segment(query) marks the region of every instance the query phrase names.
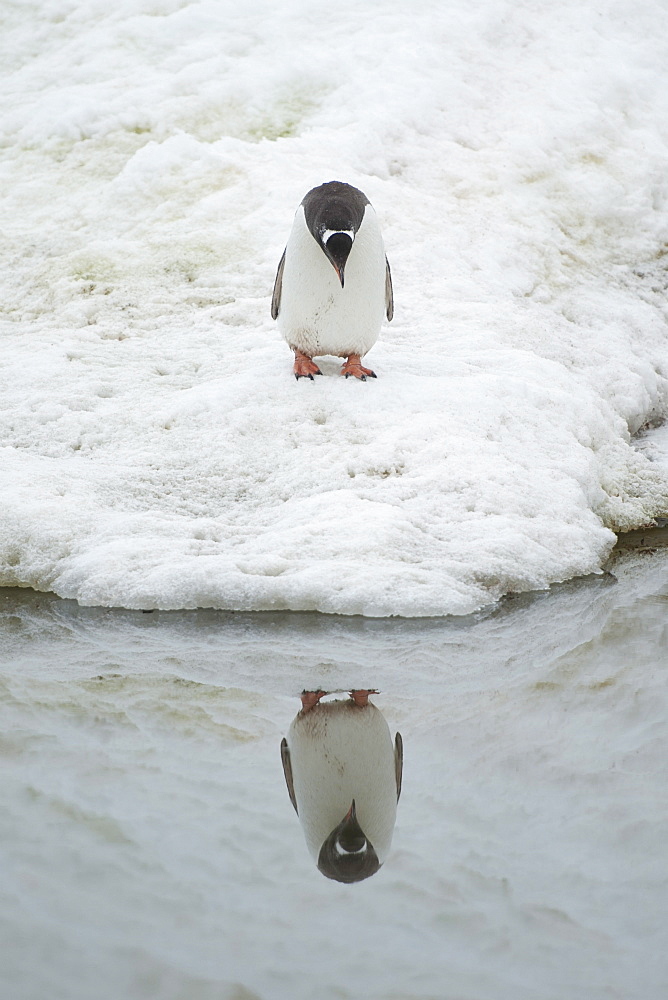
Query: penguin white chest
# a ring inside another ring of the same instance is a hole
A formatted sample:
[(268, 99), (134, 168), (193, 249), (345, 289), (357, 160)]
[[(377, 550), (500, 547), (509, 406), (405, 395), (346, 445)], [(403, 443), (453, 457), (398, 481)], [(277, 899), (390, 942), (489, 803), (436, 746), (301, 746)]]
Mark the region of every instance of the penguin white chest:
[(343, 357), (366, 354), (378, 338), (386, 306), (386, 263), (382, 239), (373, 208), (367, 204), (362, 222), (355, 236), (346, 262), (343, 288), (336, 270), (307, 226), (303, 206), (299, 207), (286, 249), (282, 280), (281, 308), (278, 318), (279, 328), (291, 348), (312, 357), (328, 354)]

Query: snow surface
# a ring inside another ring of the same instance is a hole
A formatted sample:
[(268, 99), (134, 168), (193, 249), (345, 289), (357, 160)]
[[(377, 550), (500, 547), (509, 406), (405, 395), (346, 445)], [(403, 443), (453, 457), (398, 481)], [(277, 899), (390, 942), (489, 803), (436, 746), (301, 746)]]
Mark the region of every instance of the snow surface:
[[(54, 0), (4, 5), (1, 38), (4, 79), (0, 109), (3, 232), (1, 393), (0, 584), (35, 587), (92, 604), (147, 608), (307, 609), (374, 616), (463, 614), (506, 594), (600, 570), (618, 531), (641, 525), (668, 511), (667, 473), (631, 445), (631, 434), (668, 413), (668, 344), (665, 307), (668, 179), (668, 10), (659, 0), (546, 3), (527, 1), (322, 4), (164, 0)], [(300, 199), (312, 185), (343, 179), (364, 189), (379, 215), (394, 276), (396, 314), (369, 356), (379, 379), (363, 384), (337, 378), (333, 360), (315, 384), (291, 377), (291, 357), (268, 313), (274, 273)]]
[(663, 467), (668, 471), (668, 424), (663, 424), (655, 428), (650, 428), (639, 435), (635, 442), (636, 446), (641, 453), (651, 461), (657, 463), (657, 467)]

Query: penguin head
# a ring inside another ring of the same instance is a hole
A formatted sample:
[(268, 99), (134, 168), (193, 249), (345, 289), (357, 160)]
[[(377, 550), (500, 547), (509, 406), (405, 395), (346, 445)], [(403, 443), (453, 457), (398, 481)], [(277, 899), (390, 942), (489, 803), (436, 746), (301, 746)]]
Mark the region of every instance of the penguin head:
[(357, 820), (355, 803), (353, 799), (350, 809), (341, 822), (332, 831), (323, 843), (318, 858), (318, 869), (328, 878), (346, 883), (361, 881), (376, 873), (381, 865), (373, 846), (367, 838)]
[(368, 202), (366, 196), (356, 188), (343, 182), (331, 181), (310, 190), (302, 201), (306, 223), (312, 235), (334, 268), (343, 289), (345, 266), (357, 233), (362, 223)]

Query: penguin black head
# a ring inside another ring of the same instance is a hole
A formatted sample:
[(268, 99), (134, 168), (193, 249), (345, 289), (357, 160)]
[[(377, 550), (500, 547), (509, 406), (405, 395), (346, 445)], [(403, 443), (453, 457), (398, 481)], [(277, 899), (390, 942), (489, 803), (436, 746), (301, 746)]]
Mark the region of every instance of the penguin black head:
[(368, 200), (360, 190), (344, 182), (332, 181), (321, 185), (309, 191), (302, 201), (307, 227), (335, 269), (342, 287), (344, 286), (344, 269), (356, 235), (363, 220)]
[(346, 883), (361, 881), (376, 873), (381, 865), (372, 845), (357, 822), (354, 799), (351, 808), (338, 826), (334, 828), (322, 845), (319, 855), (317, 865), (322, 874), (331, 879)]

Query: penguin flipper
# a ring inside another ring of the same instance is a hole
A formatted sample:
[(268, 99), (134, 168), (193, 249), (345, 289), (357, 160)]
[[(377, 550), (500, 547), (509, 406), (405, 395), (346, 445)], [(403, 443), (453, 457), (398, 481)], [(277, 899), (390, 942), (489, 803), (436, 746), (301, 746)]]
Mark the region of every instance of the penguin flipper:
[(397, 790), (397, 801), (399, 800), (402, 786), (403, 762), (403, 742), (401, 734), (398, 731), (395, 736), (395, 775)]
[(284, 737), (281, 742), (281, 757), (285, 779), (290, 799), (296, 812), (298, 813), (296, 798), (294, 790), (293, 778), (289, 748), (286, 740)]
[(285, 262), (286, 252), (285, 249), (279, 263), (275, 280), (272, 298), (271, 309), (271, 313), (272, 319), (276, 319), (279, 313), (282, 291), (282, 280)]
[(386, 255), (386, 269), (385, 292), (386, 315), (388, 322), (392, 320), (394, 313), (393, 288), (389, 262)]

